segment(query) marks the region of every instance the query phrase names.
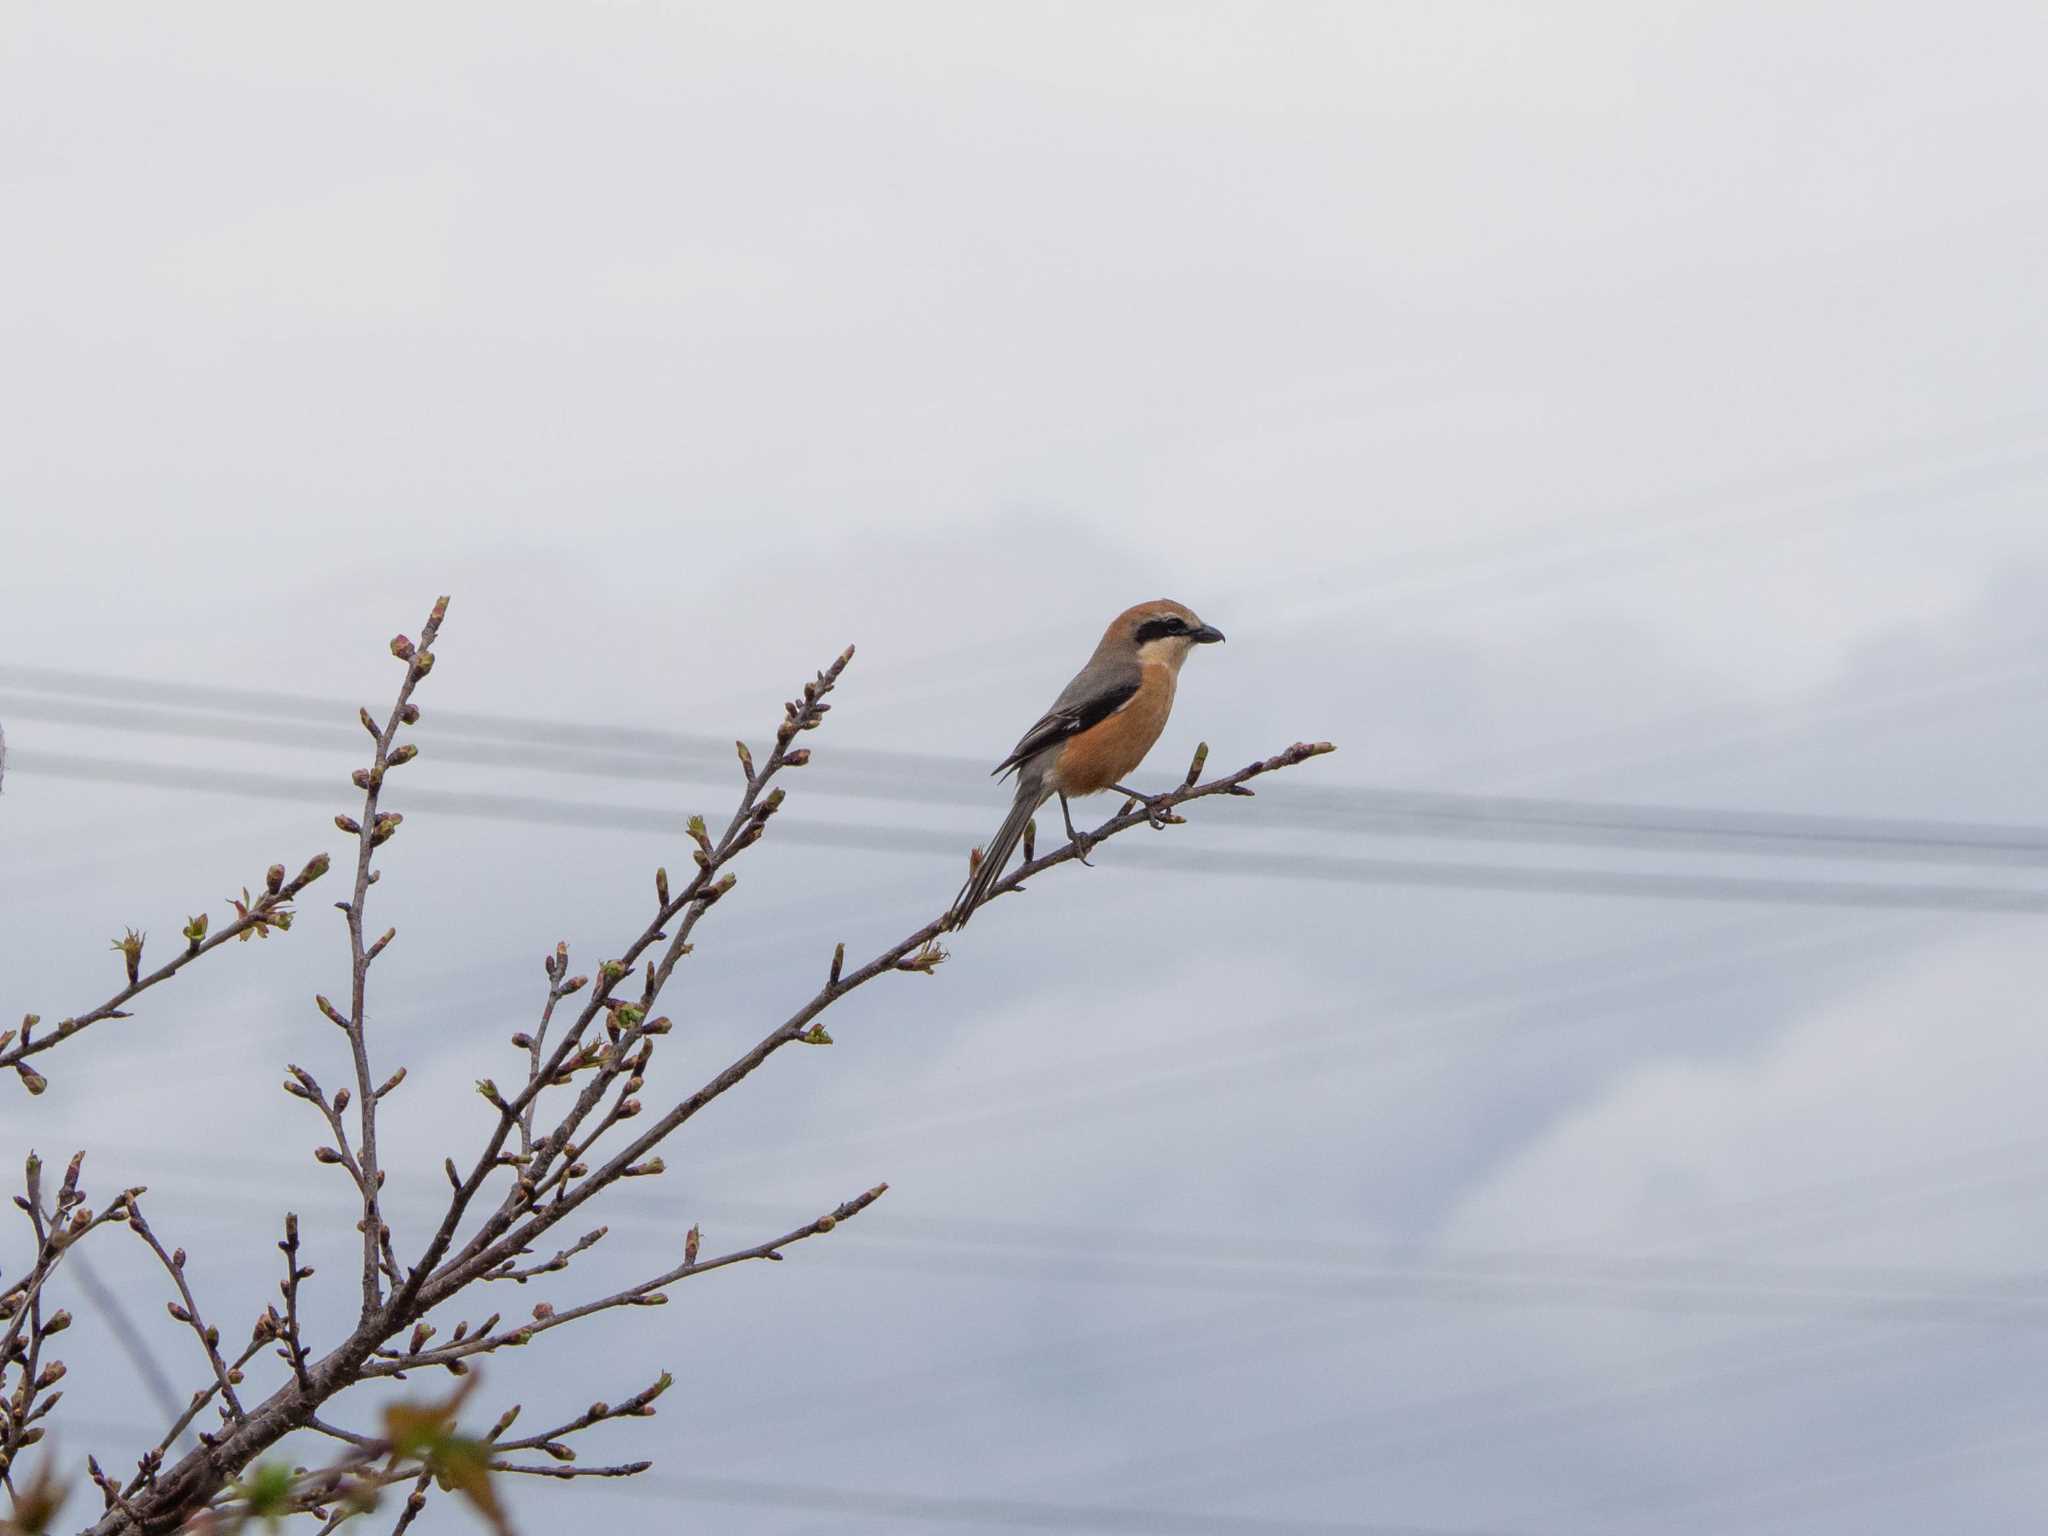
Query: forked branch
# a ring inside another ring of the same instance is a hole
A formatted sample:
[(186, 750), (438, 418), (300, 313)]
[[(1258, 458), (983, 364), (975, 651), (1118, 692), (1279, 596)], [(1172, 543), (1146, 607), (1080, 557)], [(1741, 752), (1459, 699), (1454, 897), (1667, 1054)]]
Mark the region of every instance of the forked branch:
[[(378, 1108), (405, 1078), (402, 1066), (380, 1082), (372, 1066), (371, 971), (395, 933), (371, 938), (366, 915), (380, 850), (404, 821), (384, 803), (389, 776), (418, 753), (399, 733), (421, 718), (412, 695), (431, 670), (448, 600), (439, 600), (415, 643), (401, 635), (390, 646), (406, 670), (388, 713), (359, 717), (373, 744), (368, 765), (355, 773), (361, 808), (335, 821), (357, 844), (353, 884), (343, 902), (350, 961), (347, 1002), (315, 1001), (346, 1041), (351, 1081), (330, 1093), (305, 1069), (292, 1065), (284, 1087), (321, 1114), (323, 1140), (314, 1155), (349, 1176), (362, 1240), (351, 1331), (324, 1346), (307, 1337), (299, 1222), (285, 1218), (283, 1300), (259, 1313), (247, 1347), (231, 1360), (186, 1282), (183, 1252), (166, 1248), (142, 1219), (132, 1190), (97, 1217), (84, 1210), (74, 1167), (54, 1208), (46, 1205), (32, 1164), (28, 1203), (37, 1243), (36, 1264), (0, 1301), (0, 1390), (12, 1384), (28, 1407), (0, 1421), (0, 1464), (40, 1438), (54, 1379), (40, 1345), (69, 1319), (43, 1310), (43, 1292), (67, 1245), (103, 1221), (130, 1220), (178, 1288), (170, 1311), (200, 1340), (210, 1381), (124, 1484), (92, 1468), (106, 1505), (92, 1536), (167, 1536), (200, 1511), (218, 1523), (303, 1512), (334, 1528), (392, 1484), (411, 1483), (393, 1529), (403, 1533), (436, 1485), (459, 1493), (501, 1530), (492, 1475), (628, 1476), (646, 1465), (575, 1466), (566, 1440), (619, 1418), (651, 1415), (667, 1377), (615, 1404), (600, 1403), (543, 1431), (510, 1439), (516, 1406), (476, 1441), (454, 1434), (454, 1417), (481, 1359), (616, 1308), (661, 1306), (681, 1281), (783, 1253), (863, 1213), (888, 1187), (881, 1184), (778, 1236), (706, 1257), (696, 1227), (682, 1239), (681, 1262), (632, 1286), (566, 1306), (539, 1300), (514, 1321), (497, 1312), (473, 1325), (442, 1312), (476, 1285), (532, 1282), (571, 1271), (605, 1234), (600, 1225), (569, 1241), (550, 1234), (617, 1184), (664, 1174), (663, 1150), (680, 1129), (788, 1045), (830, 1046), (823, 1016), (844, 997), (887, 975), (933, 975), (946, 960), (944, 912), (853, 966), (838, 945), (820, 986), (745, 1051), (689, 1093), (654, 1098), (651, 1072), (671, 1022), (658, 1009), (710, 914), (736, 890), (738, 861), (769, 834), (785, 800), (783, 776), (810, 763), (807, 735), (822, 725), (853, 651), (847, 650), (788, 701), (765, 756), (736, 743), (741, 792), (722, 828), (689, 818), (691, 873), (677, 885), (657, 869), (653, 906), (640, 930), (587, 973), (573, 973), (566, 942), (544, 956), (546, 988), (535, 1024), (512, 1035), (520, 1067), (504, 1089), (488, 1077), (476, 1085), (492, 1113), (474, 1154), (447, 1159), (448, 1202), (409, 1265), (400, 1261), (383, 1208)], [(209, 937), (202, 918), (186, 929), (186, 953), (144, 976), (140, 934), (120, 942), (129, 985), (105, 1004), (38, 1037), (32, 1023), (0, 1037), (0, 1065), (33, 1077), (24, 1060), (71, 1036), (221, 943), (289, 925), (289, 901), (328, 867), (324, 854), (288, 883), (276, 867), (231, 924)], [(1132, 799), (1082, 841), (1088, 849), (1139, 826), (1169, 827), (1198, 799), (1252, 794), (1249, 782), (1332, 750), (1316, 741), (1204, 781), (1205, 746), (1178, 787), (1148, 800)], [(364, 1382), (410, 1377), (439, 1370), (464, 1379), (445, 1405), (389, 1413), (381, 1435), (350, 1428), (327, 1416), (331, 1403)], [(271, 1469), (262, 1457), (302, 1428), (342, 1443), (348, 1454), (320, 1472)], [(1071, 842), (1039, 856), (1026, 838), (1023, 863), (994, 885), (990, 897), (1009, 893), (1082, 852)], [(222, 1423), (175, 1463), (165, 1460), (180, 1431), (212, 1403)], [(244, 1379), (251, 1360), (273, 1352), (268, 1395)]]

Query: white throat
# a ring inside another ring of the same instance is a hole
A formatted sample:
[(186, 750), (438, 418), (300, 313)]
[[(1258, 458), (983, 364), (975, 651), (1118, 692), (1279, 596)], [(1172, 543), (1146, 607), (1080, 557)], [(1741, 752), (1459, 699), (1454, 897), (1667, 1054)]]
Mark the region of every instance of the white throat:
[(1141, 664), (1162, 664), (1177, 674), (1193, 646), (1192, 640), (1183, 634), (1149, 640), (1138, 646), (1138, 658)]

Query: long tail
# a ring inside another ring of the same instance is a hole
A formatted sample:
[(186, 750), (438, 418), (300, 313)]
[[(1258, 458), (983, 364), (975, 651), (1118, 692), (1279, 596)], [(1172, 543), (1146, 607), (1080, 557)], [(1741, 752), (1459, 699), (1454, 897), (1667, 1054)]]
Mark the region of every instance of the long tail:
[(1036, 811), (1051, 794), (1041, 786), (1040, 775), (1032, 773), (1019, 776), (1016, 797), (1010, 810), (985, 849), (982, 858), (960, 892), (948, 914), (947, 927), (954, 928), (964, 926), (974, 909), (984, 901), (998, 881)]

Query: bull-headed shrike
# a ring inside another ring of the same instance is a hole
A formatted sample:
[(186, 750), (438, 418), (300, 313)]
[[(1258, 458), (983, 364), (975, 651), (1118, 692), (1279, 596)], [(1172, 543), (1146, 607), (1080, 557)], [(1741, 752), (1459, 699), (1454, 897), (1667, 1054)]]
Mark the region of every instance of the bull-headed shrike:
[(1224, 635), (1177, 601), (1161, 600), (1134, 605), (1113, 620), (1087, 663), (993, 773), (1016, 773), (1015, 800), (949, 912), (948, 927), (962, 926), (995, 885), (1038, 808), (1057, 795), (1067, 830), (1084, 862), (1090, 841), (1073, 827), (1069, 799), (1112, 789), (1142, 801), (1149, 798), (1119, 782), (1135, 770), (1163, 732), (1173, 703), (1179, 671), (1194, 646), (1223, 641)]

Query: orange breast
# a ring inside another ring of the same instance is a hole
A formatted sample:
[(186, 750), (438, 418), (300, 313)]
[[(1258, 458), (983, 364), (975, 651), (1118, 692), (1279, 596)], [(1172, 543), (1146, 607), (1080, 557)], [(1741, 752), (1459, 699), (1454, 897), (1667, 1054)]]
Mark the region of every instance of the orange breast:
[(1131, 775), (1161, 735), (1169, 715), (1175, 691), (1174, 670), (1162, 663), (1144, 666), (1144, 680), (1137, 695), (1121, 710), (1067, 741), (1051, 768), (1050, 786), (1070, 796), (1094, 794)]

